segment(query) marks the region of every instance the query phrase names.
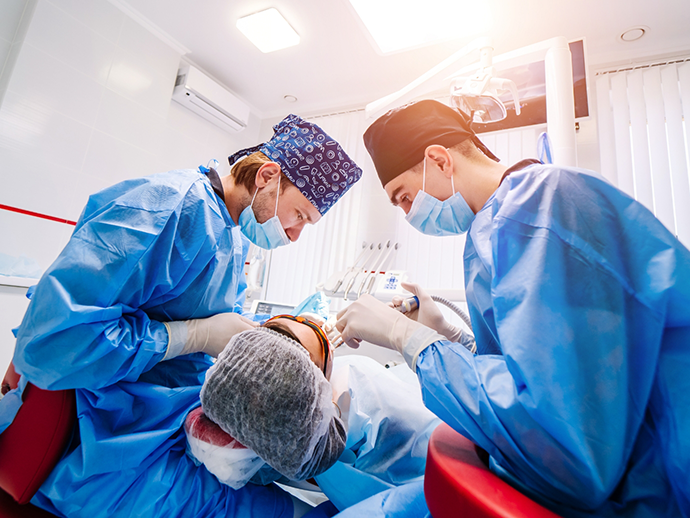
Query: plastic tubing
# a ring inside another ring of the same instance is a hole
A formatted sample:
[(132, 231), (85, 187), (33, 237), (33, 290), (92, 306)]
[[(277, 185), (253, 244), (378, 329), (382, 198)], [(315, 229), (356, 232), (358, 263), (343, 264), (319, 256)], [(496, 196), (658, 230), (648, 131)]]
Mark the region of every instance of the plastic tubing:
[[(458, 306), (444, 297), (433, 295), (431, 295), (431, 299), (438, 303), (445, 305), (460, 317), (470, 330), (472, 329), (471, 321), (467, 314)], [(419, 299), (415, 296), (402, 300), (401, 305), (396, 308), (402, 313), (406, 313), (418, 309), (419, 305)]]

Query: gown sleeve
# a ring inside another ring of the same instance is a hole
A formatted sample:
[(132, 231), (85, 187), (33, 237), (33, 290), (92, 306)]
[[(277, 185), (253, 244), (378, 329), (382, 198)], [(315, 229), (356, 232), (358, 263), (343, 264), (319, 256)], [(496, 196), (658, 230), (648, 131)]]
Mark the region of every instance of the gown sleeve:
[(178, 188), (143, 183), (103, 206), (91, 199), (67, 245), (39, 282), (17, 334), (17, 343), (13, 361), (18, 371), (39, 387), (47, 389), (101, 388), (122, 380), (135, 381), (164, 357), (168, 343), (168, 334), (164, 324), (148, 317), (145, 310), (148, 300), (160, 301), (200, 273), (212, 258), (215, 235), (222, 230), (222, 221), (213, 210), (203, 182), (197, 180), (180, 192)]
[[(630, 250), (609, 250), (625, 239), (625, 230), (606, 217), (597, 222), (598, 228), (587, 228), (576, 207), (562, 209), (553, 196), (535, 201), (526, 197), (521, 201), (527, 208), (510, 216), (494, 218), (491, 240), (493, 266), (491, 290), (493, 313), (502, 354), (473, 356), (462, 345), (438, 340), (420, 353), (416, 366), (426, 405), (448, 424), (489, 452), (499, 471), (540, 495), (582, 509), (596, 509), (610, 496), (621, 479), (642, 422), (653, 381), (663, 329), (663, 310), (656, 308), (628, 281), (646, 273), (634, 270), (650, 263), (644, 260), (615, 257), (627, 253), (635, 257), (634, 245)], [(673, 257), (648, 250), (658, 271), (667, 270)], [(550, 214), (549, 224), (542, 224), (539, 217), (521, 217), (533, 202), (539, 206), (531, 214)]]

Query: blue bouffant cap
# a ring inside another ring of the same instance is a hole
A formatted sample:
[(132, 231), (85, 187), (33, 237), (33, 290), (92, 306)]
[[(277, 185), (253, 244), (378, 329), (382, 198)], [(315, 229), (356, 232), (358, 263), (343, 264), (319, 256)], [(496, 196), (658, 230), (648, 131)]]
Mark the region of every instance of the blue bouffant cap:
[(274, 126), (274, 135), (268, 142), (239, 151), (229, 157), (230, 165), (251, 154), (260, 151), (273, 161), (279, 164), (282, 171), (299, 190), (323, 216), (335, 203), (362, 176), (362, 170), (345, 152), (340, 145), (317, 125), (306, 121), (293, 113)]

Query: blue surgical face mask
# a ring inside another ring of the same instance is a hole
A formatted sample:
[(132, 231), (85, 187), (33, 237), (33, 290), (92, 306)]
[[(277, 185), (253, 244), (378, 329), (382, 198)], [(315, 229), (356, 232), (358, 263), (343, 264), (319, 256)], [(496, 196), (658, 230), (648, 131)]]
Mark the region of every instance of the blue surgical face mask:
[(257, 221), (252, 206), (259, 189), (256, 190), (250, 205), (243, 210), (239, 219), (239, 224), (244, 235), (254, 244), (264, 249), (270, 250), (291, 243), (277, 215), (278, 199), (280, 191), (280, 175), (279, 175), (276, 199), (275, 216), (260, 225)]
[(425, 192), (426, 156), (423, 163), (423, 183), (422, 190), (418, 192), (405, 219), (415, 228), (426, 235), (437, 236), (448, 236), (466, 233), (475, 215), (465, 200), (459, 192), (455, 192), (453, 176), (451, 182), (454, 195), (442, 202)]

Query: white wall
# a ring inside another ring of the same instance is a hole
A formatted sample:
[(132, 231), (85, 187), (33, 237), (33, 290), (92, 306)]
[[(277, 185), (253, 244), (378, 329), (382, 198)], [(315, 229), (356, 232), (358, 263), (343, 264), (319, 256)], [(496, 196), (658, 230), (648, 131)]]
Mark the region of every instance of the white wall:
[[(228, 168), (226, 157), (239, 148), (255, 144), (261, 122), (254, 116), (248, 128), (237, 134), (226, 133), (170, 100), (181, 55), (106, 0), (3, 0), (0, 9), (0, 63), (4, 71), (0, 79), (0, 203), (69, 220), (77, 220), (89, 194), (122, 180), (177, 168), (194, 168), (214, 157), (220, 161), (222, 175)], [(73, 227), (0, 210), (0, 252), (17, 257), (23, 254), (34, 259), (44, 269), (52, 262), (69, 238)], [(0, 323), (0, 354), (15, 347), (9, 328), (19, 324), (16, 297), (1, 293), (0, 314), (7, 315)]]
[(11, 330), (19, 325), (25, 312), (29, 302), (25, 295), (27, 290), (23, 288), (0, 285), (0, 361), (0, 376), (4, 375), (7, 368), (11, 361), (14, 348), (14, 338)]

